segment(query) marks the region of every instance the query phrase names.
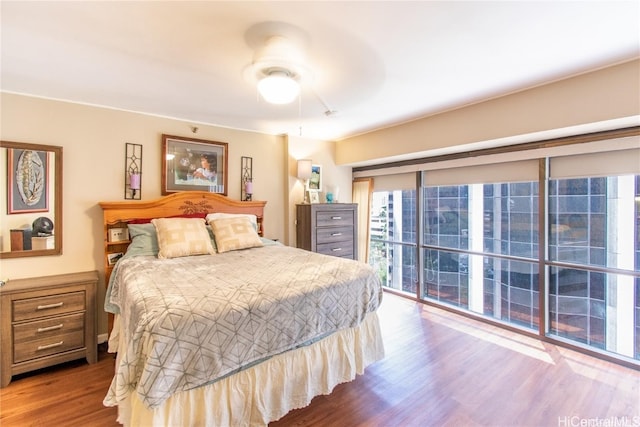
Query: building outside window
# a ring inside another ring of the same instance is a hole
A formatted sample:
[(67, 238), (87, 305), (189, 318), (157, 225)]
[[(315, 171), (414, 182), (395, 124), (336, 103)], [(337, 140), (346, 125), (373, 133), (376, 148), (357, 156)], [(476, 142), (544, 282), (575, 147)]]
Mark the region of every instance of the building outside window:
[(640, 279), (618, 271), (640, 272), (640, 237), (639, 232), (640, 210), (640, 175), (617, 176), (551, 180), (549, 187), (549, 261), (569, 265), (565, 266), (551, 266), (549, 277), (549, 332), (557, 336), (630, 357), (640, 358)]
[(370, 224), (370, 250), (369, 263), (377, 269), (384, 286), (404, 292), (415, 294), (417, 281), (415, 208), (416, 190), (397, 190), (395, 191), (378, 191), (373, 194)]
[(537, 229), (538, 221), (538, 182), (524, 182), (424, 187), (424, 278), (423, 295), (425, 299), (430, 299), (457, 306), (513, 324), (534, 330), (538, 328), (538, 302), (539, 298), (537, 257), (538, 253)]

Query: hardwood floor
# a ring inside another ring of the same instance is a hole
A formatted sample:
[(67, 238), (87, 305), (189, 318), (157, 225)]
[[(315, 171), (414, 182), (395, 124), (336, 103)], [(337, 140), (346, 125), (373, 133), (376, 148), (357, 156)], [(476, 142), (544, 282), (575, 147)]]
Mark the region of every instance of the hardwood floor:
[[(298, 426), (385, 426), (517, 426), (640, 425), (640, 372), (494, 327), (386, 293), (380, 312), (387, 357), (369, 368), (351, 383), (339, 385), (330, 396), (319, 396), (306, 408), (293, 411), (277, 422), (271, 423), (271, 427)], [(116, 426), (116, 409), (102, 407), (102, 400), (108, 387), (113, 369), (113, 356), (100, 351), (98, 364), (92, 365), (79, 361), (16, 377), (0, 394), (0, 426)]]
[(9, 386), (0, 390), (0, 426), (116, 426), (116, 409), (104, 407), (102, 401), (113, 375), (114, 365), (114, 356), (103, 351), (98, 352), (98, 363), (91, 365), (82, 360), (67, 363), (33, 372), (15, 376)]

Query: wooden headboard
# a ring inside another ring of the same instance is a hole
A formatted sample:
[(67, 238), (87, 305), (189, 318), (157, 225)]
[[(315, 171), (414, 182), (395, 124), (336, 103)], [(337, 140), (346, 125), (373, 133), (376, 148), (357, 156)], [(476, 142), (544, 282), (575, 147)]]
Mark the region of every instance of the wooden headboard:
[(203, 217), (212, 212), (255, 214), (258, 220), (259, 234), (263, 236), (263, 213), (266, 202), (262, 201), (236, 201), (215, 193), (192, 191), (175, 193), (156, 199), (148, 201), (129, 201), (103, 202), (99, 203), (104, 212), (104, 222), (105, 228), (121, 222), (126, 222), (136, 219), (148, 219), (202, 213)]

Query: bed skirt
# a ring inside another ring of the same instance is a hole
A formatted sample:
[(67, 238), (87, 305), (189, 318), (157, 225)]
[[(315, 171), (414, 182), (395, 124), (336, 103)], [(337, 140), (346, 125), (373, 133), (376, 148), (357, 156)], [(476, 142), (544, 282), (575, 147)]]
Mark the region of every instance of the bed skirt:
[(385, 357), (378, 316), (374, 311), (368, 314), (364, 321), (357, 327), (340, 331), (310, 345), (275, 356), (264, 362), (208, 385), (175, 394), (155, 409), (148, 409), (135, 393), (118, 405), (118, 422), (126, 426), (249, 426), (266, 426), (269, 422), (278, 420), (292, 410), (307, 406), (315, 396), (328, 394), (339, 384), (351, 381), (369, 365)]

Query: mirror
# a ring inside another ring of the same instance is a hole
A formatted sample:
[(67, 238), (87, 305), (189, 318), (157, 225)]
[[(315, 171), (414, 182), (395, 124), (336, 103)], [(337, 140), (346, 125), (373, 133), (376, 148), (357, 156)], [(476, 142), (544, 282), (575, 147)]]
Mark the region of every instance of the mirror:
[(62, 147), (36, 144), (0, 141), (0, 185), (6, 196), (0, 203), (0, 258), (10, 258), (57, 255), (62, 253)]

